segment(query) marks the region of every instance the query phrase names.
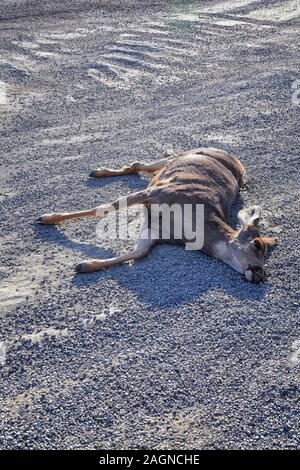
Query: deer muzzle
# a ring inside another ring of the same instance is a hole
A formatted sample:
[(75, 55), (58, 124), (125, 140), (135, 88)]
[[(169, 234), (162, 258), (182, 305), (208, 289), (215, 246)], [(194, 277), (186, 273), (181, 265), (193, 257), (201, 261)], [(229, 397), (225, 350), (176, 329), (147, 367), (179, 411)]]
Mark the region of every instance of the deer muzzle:
[(247, 280), (253, 283), (257, 283), (262, 282), (265, 276), (265, 270), (260, 266), (250, 266), (250, 264), (245, 272), (245, 276)]

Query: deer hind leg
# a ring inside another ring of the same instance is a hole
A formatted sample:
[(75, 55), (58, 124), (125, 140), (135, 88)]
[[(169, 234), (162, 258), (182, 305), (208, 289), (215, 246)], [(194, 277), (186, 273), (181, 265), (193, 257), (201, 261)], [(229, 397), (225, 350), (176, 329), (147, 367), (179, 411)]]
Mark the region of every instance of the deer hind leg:
[(151, 163), (146, 163), (138, 161), (134, 162), (119, 169), (101, 168), (96, 169), (91, 171), (89, 175), (91, 177), (97, 178), (111, 176), (118, 176), (130, 174), (136, 174), (140, 172), (147, 172), (152, 173), (158, 171), (164, 167), (170, 160), (170, 158), (175, 158), (175, 153), (171, 150), (167, 150), (162, 159)]
[(37, 223), (48, 225), (56, 224), (64, 221), (73, 219), (77, 218), (88, 217), (94, 217), (98, 216), (101, 217), (107, 215), (112, 212), (118, 211), (120, 209), (128, 207), (135, 204), (143, 204), (149, 194), (149, 190), (145, 188), (145, 190), (133, 193), (126, 197), (123, 197), (117, 200), (110, 204), (104, 204), (89, 210), (71, 212), (55, 213), (45, 214), (41, 216), (37, 219)]
[(117, 257), (106, 259), (95, 259), (87, 260), (82, 262), (76, 266), (76, 271), (79, 273), (89, 273), (121, 264), (130, 261), (134, 261), (145, 257), (148, 253), (153, 245), (155, 245), (157, 241), (157, 238), (150, 229), (144, 227), (141, 232), (139, 240), (135, 249), (130, 253), (122, 255)]

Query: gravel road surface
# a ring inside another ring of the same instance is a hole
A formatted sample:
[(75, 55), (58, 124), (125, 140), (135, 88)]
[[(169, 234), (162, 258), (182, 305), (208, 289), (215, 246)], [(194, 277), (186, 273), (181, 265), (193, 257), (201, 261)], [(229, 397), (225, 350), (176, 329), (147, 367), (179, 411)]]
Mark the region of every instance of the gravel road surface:
[[(1, 163), (0, 186), (1, 215), (0, 316), (0, 449), (87, 449), (142, 448), (225, 449), (300, 448), (300, 412), (299, 201), (299, 120), (300, 102), (299, 43), (299, 2), (294, 0), (180, 1), (112, 1), (4, 0), (0, 7), (0, 132)], [(231, 224), (236, 225), (236, 211), (243, 205), (259, 204), (263, 207), (262, 233), (279, 236), (280, 244), (267, 259), (267, 281), (259, 286), (248, 283), (228, 266), (201, 253), (167, 245), (156, 246), (148, 257), (134, 264), (121, 266), (89, 275), (74, 274), (74, 265), (89, 257), (104, 258), (129, 251), (136, 240), (98, 240), (95, 219), (82, 219), (53, 227), (37, 226), (34, 220), (44, 212), (88, 209), (147, 186), (148, 176), (127, 176), (93, 181), (87, 177), (91, 169), (106, 165), (117, 167), (135, 160), (158, 160), (167, 148), (180, 150), (201, 146), (217, 146), (238, 155), (248, 170), (247, 184), (234, 208)]]

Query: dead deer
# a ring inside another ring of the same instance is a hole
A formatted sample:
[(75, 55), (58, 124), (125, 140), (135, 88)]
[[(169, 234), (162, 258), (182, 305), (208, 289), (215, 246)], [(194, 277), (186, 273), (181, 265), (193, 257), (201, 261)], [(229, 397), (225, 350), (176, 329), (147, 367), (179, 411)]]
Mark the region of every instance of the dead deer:
[[(146, 189), (133, 193), (110, 204), (105, 204), (93, 209), (69, 213), (55, 213), (42, 215), (37, 221), (42, 224), (56, 224), (73, 218), (103, 216), (111, 212), (118, 211), (122, 203), (126, 199), (127, 206), (142, 204), (148, 211), (152, 204), (162, 205), (183, 204), (204, 204), (204, 241), (202, 249), (205, 253), (221, 260), (243, 275), (248, 281), (256, 283), (262, 281), (265, 275), (264, 266), (264, 258), (268, 247), (277, 244), (277, 238), (260, 236), (258, 226), (261, 215), (261, 210), (259, 206), (254, 206), (240, 210), (238, 217), (242, 227), (234, 231), (227, 223), (231, 207), (243, 182), (245, 170), (242, 164), (237, 158), (222, 150), (211, 148), (197, 148), (176, 155), (173, 151), (169, 151), (164, 154), (163, 158), (152, 163), (136, 162), (119, 169), (100, 168), (92, 171), (89, 176), (96, 178), (132, 174), (143, 172), (156, 173)], [(92, 272), (126, 262), (143, 258), (155, 244), (164, 241), (186, 244), (184, 237), (180, 240), (176, 239), (162, 240), (159, 234), (159, 227), (151, 226), (151, 218), (147, 217), (141, 231), (140, 238), (135, 249), (131, 253), (108, 259), (92, 259), (81, 262), (76, 268), (77, 272), (83, 273)]]

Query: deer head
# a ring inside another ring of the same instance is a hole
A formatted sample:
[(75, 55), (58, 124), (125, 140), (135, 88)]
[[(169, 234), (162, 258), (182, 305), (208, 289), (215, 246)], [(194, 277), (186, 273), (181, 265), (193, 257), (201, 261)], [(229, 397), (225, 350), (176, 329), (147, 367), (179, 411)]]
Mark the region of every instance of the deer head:
[(259, 221), (261, 217), (261, 208), (258, 206), (253, 206), (251, 207), (242, 209), (238, 214), (239, 221), (241, 222), (241, 228), (234, 233), (230, 238), (228, 245), (228, 259), (227, 261), (232, 267), (245, 276), (248, 281), (256, 283), (262, 281), (265, 275), (264, 266), (264, 261), (268, 246), (272, 246), (277, 244), (278, 239), (274, 237), (266, 237), (260, 236), (258, 228)]

